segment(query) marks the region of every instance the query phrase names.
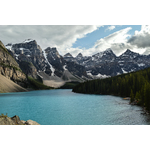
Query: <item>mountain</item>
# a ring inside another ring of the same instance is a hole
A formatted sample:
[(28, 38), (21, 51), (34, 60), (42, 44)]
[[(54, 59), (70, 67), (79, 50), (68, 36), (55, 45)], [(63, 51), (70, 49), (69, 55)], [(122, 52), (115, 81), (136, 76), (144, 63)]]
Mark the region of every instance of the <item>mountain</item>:
[[(21, 43), (11, 44), (10, 43), (6, 45), (6, 47), (9, 52), (15, 59), (18, 63), (22, 71), (27, 75), (35, 79), (40, 77), (43, 81), (44, 84), (49, 86), (56, 87), (65, 83), (66, 82), (74, 81), (77, 75), (80, 78), (86, 78), (87, 74), (84, 66), (82, 66), (79, 64), (65, 60), (59, 53), (55, 47), (49, 47), (43, 50), (41, 48), (37, 43), (35, 40), (27, 39)], [(70, 73), (73, 78), (69, 78), (65, 77), (65, 82), (63, 79), (65, 74), (67, 76), (68, 73), (69, 75)], [(71, 54), (67, 54), (66, 57), (69, 58), (73, 58)], [(84, 81), (80, 79), (79, 78), (78, 82)], [(66, 72), (67, 69), (67, 74), (65, 72)]]
[(63, 56), (64, 60), (66, 60), (68, 62), (76, 62), (77, 63), (76, 59), (69, 53), (68, 53)]
[(84, 56), (80, 53), (74, 58), (69, 58), (73, 60), (70, 60), (70, 62), (76, 62), (76, 63), (85, 67), (88, 77), (93, 79), (98, 78), (104, 78), (112, 76), (115, 76), (120, 74), (127, 73), (140, 70), (145, 68), (150, 67), (150, 55), (141, 55), (132, 51), (128, 49), (121, 55), (117, 57), (110, 48), (109, 48), (102, 52), (100, 52), (91, 56)]
[[(37, 78), (37, 72), (38, 70), (42, 70), (46, 64), (45, 61), (45, 59), (43, 55), (41, 47), (39, 46), (35, 40), (28, 39), (28, 40), (23, 41), (22, 43), (12, 44), (7, 44), (6, 47), (9, 51), (10, 53), (10, 50), (13, 57), (14, 57), (20, 66), (23, 71), (24, 69), (24, 73), (27, 74), (32, 77)], [(29, 63), (30, 61), (30, 65)]]

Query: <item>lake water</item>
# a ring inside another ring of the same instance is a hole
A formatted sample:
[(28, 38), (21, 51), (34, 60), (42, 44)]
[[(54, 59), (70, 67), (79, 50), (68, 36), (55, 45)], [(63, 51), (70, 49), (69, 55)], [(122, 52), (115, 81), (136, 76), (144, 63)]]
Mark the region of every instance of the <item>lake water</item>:
[(123, 99), (119, 97), (106, 95), (93, 95), (77, 94), (70, 91), (72, 90), (63, 90), (46, 90), (26, 92), (0, 94), (0, 113), (4, 113), (4, 114), (8, 113), (8, 116), (11, 117), (15, 115), (19, 116), (21, 120), (28, 120), (30, 119), (36, 121), (42, 125), (145, 125), (150, 124), (150, 117), (145, 115), (141, 114), (143, 112), (141, 107), (129, 105), (129, 101)]

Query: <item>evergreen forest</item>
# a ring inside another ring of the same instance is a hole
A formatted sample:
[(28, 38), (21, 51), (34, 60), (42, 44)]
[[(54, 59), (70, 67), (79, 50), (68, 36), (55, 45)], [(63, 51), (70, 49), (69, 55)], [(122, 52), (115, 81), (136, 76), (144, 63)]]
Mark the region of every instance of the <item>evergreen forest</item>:
[(98, 79), (87, 81), (83, 83), (81, 83), (75, 86), (72, 91), (74, 92), (88, 94), (95, 94), (110, 95), (114, 95), (124, 97), (130, 97), (130, 103), (135, 103), (146, 108), (146, 110), (150, 111), (150, 68), (146, 68), (148, 69), (141, 70), (139, 71), (126, 74), (124, 74), (113, 77), (102, 79)]

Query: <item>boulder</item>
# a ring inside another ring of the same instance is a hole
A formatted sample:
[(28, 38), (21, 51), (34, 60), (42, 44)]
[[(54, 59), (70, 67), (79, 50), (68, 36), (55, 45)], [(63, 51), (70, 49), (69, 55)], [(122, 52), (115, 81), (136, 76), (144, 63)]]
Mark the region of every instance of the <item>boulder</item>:
[(31, 120), (28, 120), (24, 123), (27, 125), (41, 125), (35, 121)]

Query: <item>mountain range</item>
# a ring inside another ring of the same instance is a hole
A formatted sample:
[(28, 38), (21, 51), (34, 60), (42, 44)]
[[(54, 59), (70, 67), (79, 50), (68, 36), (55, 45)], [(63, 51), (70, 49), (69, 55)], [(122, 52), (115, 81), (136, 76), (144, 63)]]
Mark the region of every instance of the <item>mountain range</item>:
[[(40, 78), (42, 79), (44, 84), (53, 87), (59, 87), (68, 82), (84, 82), (82, 81), (98, 78), (104, 78), (108, 77), (136, 71), (150, 67), (150, 55), (141, 55), (132, 51), (128, 49), (120, 56), (116, 56), (110, 48), (109, 48), (102, 52), (100, 52), (91, 56), (84, 56), (80, 53), (74, 58), (69, 52), (63, 56), (60, 55), (56, 47), (49, 47), (43, 50), (37, 43), (35, 40), (27, 39), (21, 43), (11, 44), (10, 43), (5, 46), (2, 44), (7, 50), (8, 53), (13, 57), (15, 61), (14, 66), (19, 67), (22, 72), (26, 75), (31, 77), (35, 79)], [(1, 75), (5, 75), (3, 70), (1, 68)], [(11, 76), (10, 79), (14, 79)]]

